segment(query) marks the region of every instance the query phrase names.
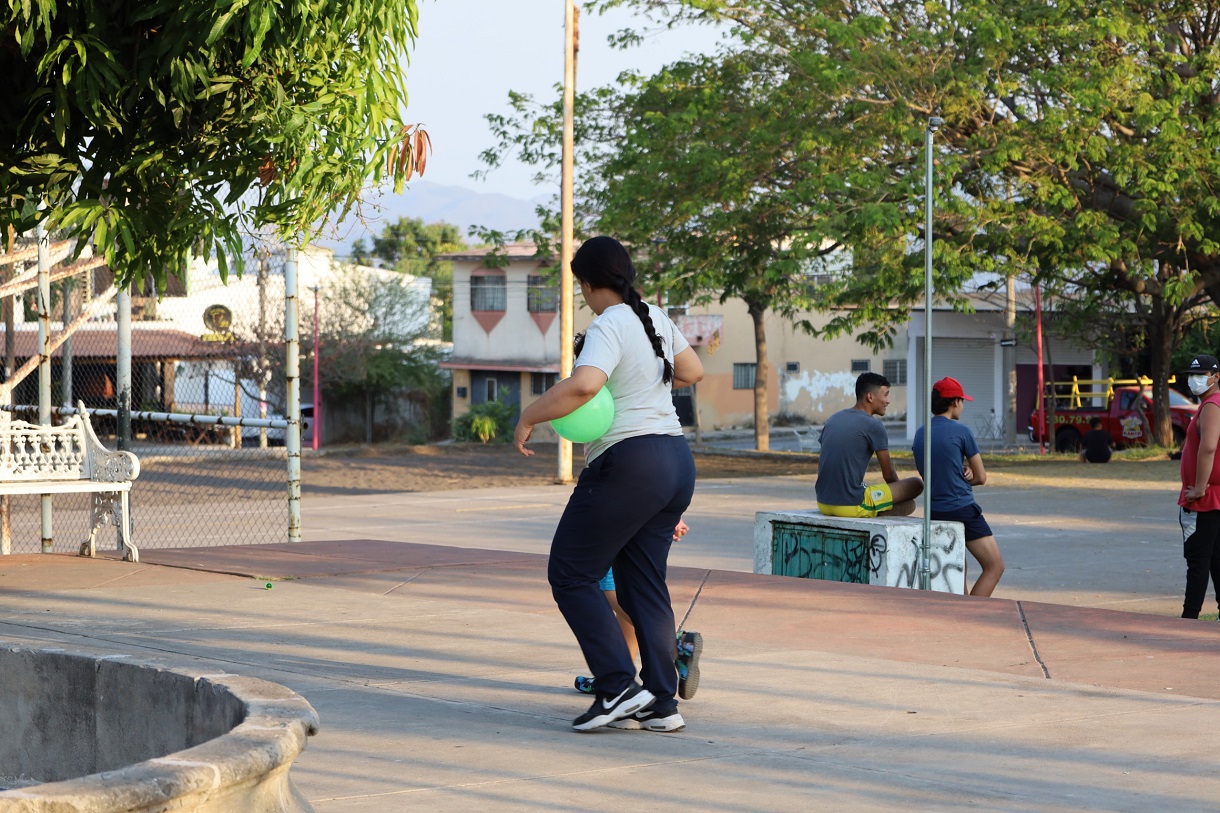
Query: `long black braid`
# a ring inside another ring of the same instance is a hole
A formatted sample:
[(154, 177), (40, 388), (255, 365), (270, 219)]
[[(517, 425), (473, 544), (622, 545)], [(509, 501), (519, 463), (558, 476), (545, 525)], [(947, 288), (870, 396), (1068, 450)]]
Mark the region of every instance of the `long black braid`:
[(609, 288), (618, 292), (639, 317), (654, 351), (664, 364), (662, 381), (668, 385), (673, 379), (673, 365), (665, 354), (661, 339), (656, 332), (648, 306), (633, 285), (636, 275), (636, 271), (625, 248), (616, 239), (606, 236), (598, 236), (584, 242), (574, 256), (571, 264), (574, 275), (594, 288)]

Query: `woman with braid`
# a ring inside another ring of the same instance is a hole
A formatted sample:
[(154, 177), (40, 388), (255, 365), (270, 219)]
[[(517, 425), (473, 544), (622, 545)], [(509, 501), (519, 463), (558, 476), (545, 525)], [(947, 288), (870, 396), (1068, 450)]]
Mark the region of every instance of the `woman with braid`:
[[(644, 303), (633, 284), (637, 275), (625, 247), (604, 235), (584, 242), (570, 264), (586, 302), (596, 316), (586, 332), (583, 348), (571, 377), (559, 382), (522, 412), (513, 439), (522, 455), (533, 454), (526, 446), (535, 425), (573, 412), (606, 385), (615, 401), (615, 415), (607, 433), (587, 446), (586, 463), (553, 537), (547, 574), (557, 605), (575, 635), (595, 681), (595, 698), (589, 710), (572, 721), (573, 728), (582, 732), (611, 724), (654, 731), (675, 731), (684, 727), (676, 696), (674, 618), (666, 582), (667, 560), (675, 528), (692, 499), (695, 477), (694, 462), (672, 403), (671, 388), (692, 385), (704, 376), (701, 362), (664, 311)], [(615, 573), (618, 600), (633, 622), (640, 647), (642, 686), (635, 681), (636, 668), (616, 617), (598, 585), (612, 566)]]

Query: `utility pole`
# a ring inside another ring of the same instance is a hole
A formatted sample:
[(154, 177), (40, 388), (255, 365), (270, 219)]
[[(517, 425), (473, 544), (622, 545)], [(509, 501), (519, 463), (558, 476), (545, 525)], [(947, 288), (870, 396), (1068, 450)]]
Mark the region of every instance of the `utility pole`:
[(1017, 406), (1016, 353), (1015, 340), (1016, 326), (1016, 282), (1014, 273), (1008, 273), (1006, 280), (1006, 296), (1004, 341), (1002, 345), (1002, 360), (1005, 394), (1002, 437), (1009, 446), (1016, 444), (1018, 429), (1016, 410)]
[[(574, 251), (574, 193), (573, 189), (574, 163), (574, 105), (576, 62), (578, 47), (578, 13), (574, 0), (565, 0), (565, 54), (564, 65), (561, 206), (562, 215), (560, 265), (560, 378), (568, 378), (572, 373), (574, 358), (574, 308), (571, 263)], [(572, 443), (564, 438), (558, 438), (556, 483), (568, 483), (572, 481), (573, 457)]]

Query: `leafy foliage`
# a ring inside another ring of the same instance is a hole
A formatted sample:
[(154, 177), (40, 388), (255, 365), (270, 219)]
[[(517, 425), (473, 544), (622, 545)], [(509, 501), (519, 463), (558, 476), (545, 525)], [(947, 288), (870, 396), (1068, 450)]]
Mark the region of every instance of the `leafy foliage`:
[(499, 439), (506, 442), (512, 437), (512, 431), (518, 416), (518, 407), (506, 401), (508, 393), (506, 389), (501, 391), (501, 398), (496, 401), (489, 401), (473, 405), (468, 411), (454, 420), (454, 437), (458, 440), (486, 443), (494, 439)]
[(242, 236), (266, 226), (291, 243), (310, 233), (333, 210), (351, 208), (367, 182), (390, 178), (399, 186), (414, 171), (423, 171), (428, 144), (424, 131), (401, 124), (407, 95), (400, 64), (417, 33), (417, 7), (411, 0), (8, 0), (0, 18), (0, 75), (6, 78), (6, 100), (0, 111), (0, 222), (22, 232), (32, 229), (44, 203), (49, 226), (96, 245), (124, 285), (150, 276), (163, 291), (167, 273), (179, 273), (192, 255), (216, 253), (227, 272), (226, 255), (240, 257)]
[(383, 397), (411, 387), (429, 387), (436, 375), (437, 350), (428, 339), (429, 312), (427, 296), (411, 286), (406, 278), (398, 278), (386, 272), (370, 274), (348, 265), (324, 283), (320, 292), (319, 340), (324, 362), (322, 381), (326, 397), (341, 400), (369, 397)]
[(441, 323), (443, 340), (452, 340), (453, 319), (452, 310), (452, 263), (437, 258), (441, 254), (454, 252), (467, 247), (459, 227), (445, 222), (426, 223), (422, 219), (401, 217), (396, 223), (386, 224), (380, 236), (373, 236), (371, 251), (360, 239), (353, 247), (354, 260), (366, 263), (377, 259), (386, 267), (408, 274), (427, 277), (432, 280), (435, 306)]
[[(1159, 440), (1168, 443), (1167, 377), (1171, 350), (1210, 300), (1220, 302), (1220, 116), (1220, 43), (1214, 8), (1205, 2), (1133, 4), (1116, 0), (1069, 0), (1052, 4), (981, 0), (944, 4), (889, 0), (868, 4), (823, 0), (603, 0), (597, 7), (628, 5), (651, 12), (665, 25), (715, 22), (728, 32), (719, 53), (682, 59), (649, 77), (623, 76), (618, 87), (594, 90), (579, 102), (584, 226), (617, 233), (642, 246), (665, 239), (660, 285), (703, 298), (739, 296), (755, 310), (809, 307), (829, 313), (824, 335), (855, 334), (874, 347), (885, 345), (922, 301), (923, 244), (933, 238), (936, 289), (943, 302), (967, 310), (964, 292), (1013, 275), (1041, 285), (1060, 309), (1060, 326), (1090, 335), (1106, 312), (1126, 325), (1126, 346), (1148, 354), (1156, 389)], [(517, 115), (491, 120), (501, 145), (545, 166), (554, 164), (554, 114), (530, 122), (523, 97), (513, 98)], [(935, 139), (935, 234), (923, 234), (923, 133), (932, 114), (945, 120)], [(844, 267), (818, 267), (840, 246)], [(800, 283), (812, 272), (819, 273), (813, 296)], [(620, 41), (640, 42), (640, 32), (625, 32)]]

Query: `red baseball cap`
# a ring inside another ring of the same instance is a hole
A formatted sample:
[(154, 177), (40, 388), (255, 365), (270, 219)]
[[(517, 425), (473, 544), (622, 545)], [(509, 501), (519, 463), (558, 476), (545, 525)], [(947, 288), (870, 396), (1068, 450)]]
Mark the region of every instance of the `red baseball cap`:
[(945, 377), (933, 384), (932, 388), (934, 393), (942, 398), (949, 399), (961, 398), (967, 401), (973, 401), (973, 398), (965, 393), (960, 382), (951, 377)]

